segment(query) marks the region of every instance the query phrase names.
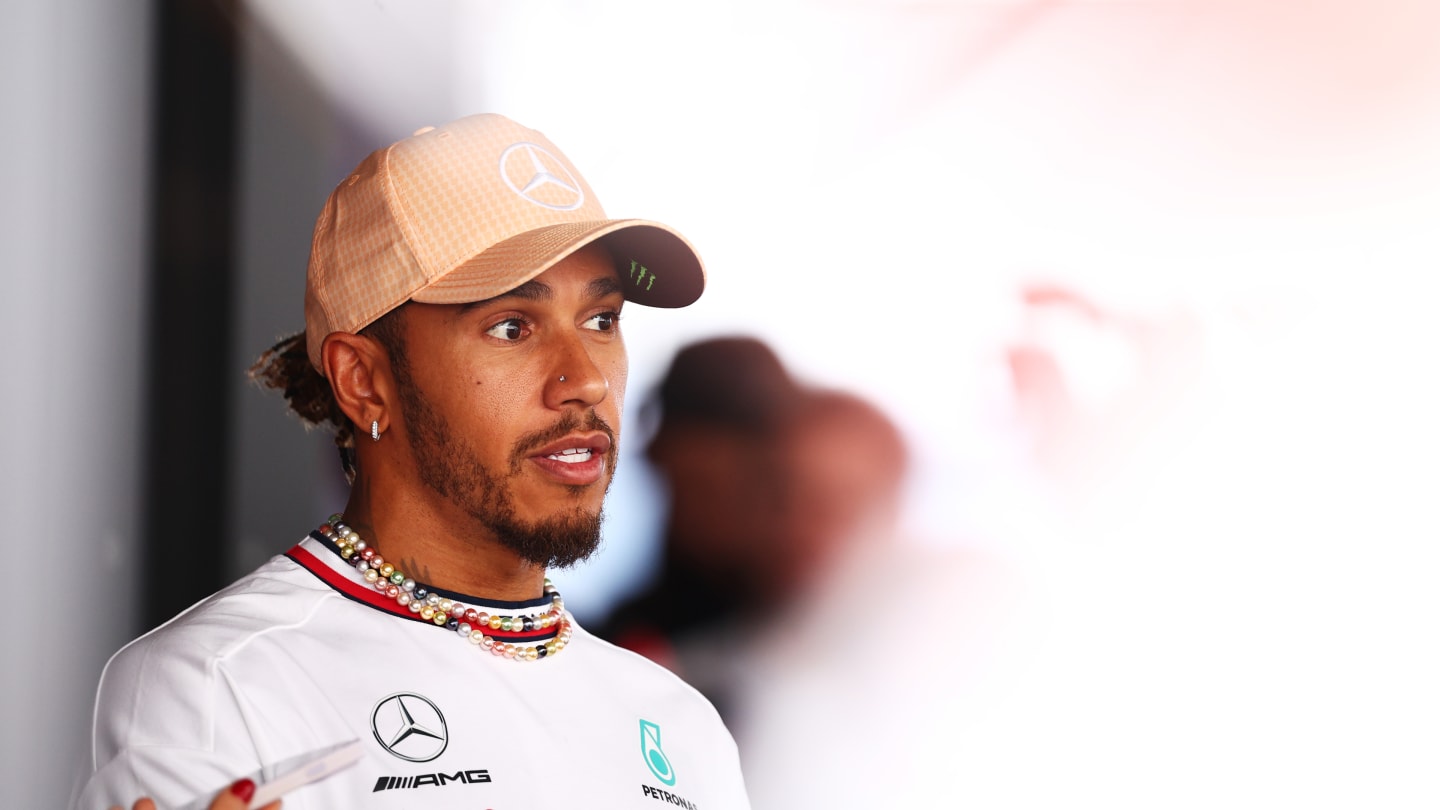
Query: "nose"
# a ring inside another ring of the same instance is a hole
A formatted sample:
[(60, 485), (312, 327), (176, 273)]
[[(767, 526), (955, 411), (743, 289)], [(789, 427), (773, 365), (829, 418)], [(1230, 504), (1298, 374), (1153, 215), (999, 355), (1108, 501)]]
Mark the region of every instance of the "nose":
[(604, 371), (582, 339), (577, 338), (569, 341), (564, 350), (559, 353), (544, 384), (544, 400), (546, 407), (555, 410), (577, 406), (588, 409), (603, 401), (609, 392), (609, 381)]

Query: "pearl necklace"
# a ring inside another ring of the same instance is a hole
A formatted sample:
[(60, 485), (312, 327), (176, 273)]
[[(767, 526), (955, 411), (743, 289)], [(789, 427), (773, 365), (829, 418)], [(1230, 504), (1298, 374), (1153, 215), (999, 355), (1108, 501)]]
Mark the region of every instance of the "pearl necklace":
[[(317, 530), (335, 545), (341, 557), (356, 568), (370, 585), (423, 619), (453, 630), (473, 644), (498, 656), (519, 661), (532, 661), (555, 655), (567, 646), (573, 634), (573, 628), (559, 592), (547, 577), (544, 582), (544, 593), (552, 599), (546, 612), (521, 616), (494, 615), (432, 592), (431, 588), (408, 577), (391, 563), (387, 562), (350, 527), (342, 522), (340, 514), (335, 514)], [(559, 626), (554, 638), (530, 645), (499, 640), (486, 632), (518, 633), (547, 630)]]

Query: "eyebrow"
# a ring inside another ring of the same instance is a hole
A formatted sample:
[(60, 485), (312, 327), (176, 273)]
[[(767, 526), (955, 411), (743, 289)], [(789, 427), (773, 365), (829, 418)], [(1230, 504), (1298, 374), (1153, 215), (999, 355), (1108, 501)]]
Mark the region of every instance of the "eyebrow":
[(613, 275), (595, 278), (586, 286), (586, 294), (591, 298), (601, 298), (616, 293), (623, 293), (623, 289), (617, 276)]
[(530, 301), (548, 301), (554, 298), (554, 290), (546, 283), (533, 279), (510, 290), (493, 297), (465, 304), (463, 310), (468, 310), (485, 306), (504, 299), (515, 298)]

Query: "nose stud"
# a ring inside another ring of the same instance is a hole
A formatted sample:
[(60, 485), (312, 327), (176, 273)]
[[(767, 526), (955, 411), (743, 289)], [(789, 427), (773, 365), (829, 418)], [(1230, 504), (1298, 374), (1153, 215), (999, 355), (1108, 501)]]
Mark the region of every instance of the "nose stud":
[(567, 378), (563, 375), (562, 374), (559, 378), (559, 382), (564, 382)]

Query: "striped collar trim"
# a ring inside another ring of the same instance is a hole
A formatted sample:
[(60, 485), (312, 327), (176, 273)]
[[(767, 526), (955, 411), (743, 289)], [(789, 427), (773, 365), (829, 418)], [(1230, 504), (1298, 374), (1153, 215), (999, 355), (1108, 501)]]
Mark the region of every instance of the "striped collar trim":
[[(457, 630), (458, 622), (452, 619), (446, 625), (438, 625), (378, 591), (341, 557), (333, 543), (317, 533), (312, 533), (285, 553), (287, 557), (347, 599), (402, 619), (410, 620), (441, 629)], [(522, 601), (485, 600), (445, 590), (431, 588), (432, 593), (494, 615), (517, 616), (542, 611), (551, 605), (548, 597)], [(553, 627), (540, 631), (517, 631), (493, 630), (487, 627), (485, 633), (498, 641), (513, 642), (530, 642), (546, 640), (558, 636), (558, 628)]]

